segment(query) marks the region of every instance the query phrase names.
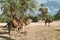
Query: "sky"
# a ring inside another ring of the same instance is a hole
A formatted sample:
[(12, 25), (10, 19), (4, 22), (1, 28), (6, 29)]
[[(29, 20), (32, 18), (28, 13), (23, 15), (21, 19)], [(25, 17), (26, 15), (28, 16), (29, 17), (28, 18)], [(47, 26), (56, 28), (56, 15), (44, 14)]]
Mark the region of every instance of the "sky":
[(49, 1), (55, 1), (59, 3), (60, 3), (60, 0), (36, 0), (40, 3), (45, 3)]
[(38, 1), (38, 5), (40, 5), (42, 3), (47, 3), (49, 1), (55, 1), (60, 4), (60, 0), (36, 0)]
[[(42, 3), (47, 3), (49, 1), (55, 1), (60, 4), (60, 0), (37, 0), (38, 2), (38, 6)], [(56, 15), (55, 10), (57, 12), (58, 11), (57, 7), (56, 10), (53, 6), (54, 10), (48, 10), (50, 13), (51, 14), (54, 15), (55, 12)], [(39, 14), (41, 12), (37, 11), (39, 12), (35, 12)], [(49, 7), (48, 6), (48, 8), (49, 8)], [(51, 12), (51, 11), (52, 11), (53, 12)], [(52, 13), (53, 13), (54, 14), (52, 14)]]

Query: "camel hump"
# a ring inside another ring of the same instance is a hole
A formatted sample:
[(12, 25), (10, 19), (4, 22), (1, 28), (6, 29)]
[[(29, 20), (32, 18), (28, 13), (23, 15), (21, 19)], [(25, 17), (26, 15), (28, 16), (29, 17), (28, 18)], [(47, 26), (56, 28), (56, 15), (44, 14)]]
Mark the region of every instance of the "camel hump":
[(54, 20), (50, 19), (46, 19), (45, 22), (52, 22)]
[(14, 26), (12, 27), (16, 28), (18, 25), (17, 21), (14, 19), (13, 18), (12, 23)]

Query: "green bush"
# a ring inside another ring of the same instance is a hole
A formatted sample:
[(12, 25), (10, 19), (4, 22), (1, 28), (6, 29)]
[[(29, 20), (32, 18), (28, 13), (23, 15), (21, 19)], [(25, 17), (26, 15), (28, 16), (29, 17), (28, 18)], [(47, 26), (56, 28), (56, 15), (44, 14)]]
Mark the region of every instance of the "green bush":
[(29, 18), (29, 15), (24, 15), (23, 19), (26, 20)]
[(39, 16), (36, 16), (32, 17), (33, 22), (38, 22), (39, 20)]
[(8, 19), (5, 17), (0, 16), (0, 23), (6, 22)]
[(54, 20), (60, 20), (60, 14), (57, 14), (53, 16), (55, 17)]
[(57, 14), (54, 15), (54, 20), (60, 20), (60, 10), (58, 10)]
[(5, 19), (4, 18), (0, 18), (0, 22), (5, 22)]

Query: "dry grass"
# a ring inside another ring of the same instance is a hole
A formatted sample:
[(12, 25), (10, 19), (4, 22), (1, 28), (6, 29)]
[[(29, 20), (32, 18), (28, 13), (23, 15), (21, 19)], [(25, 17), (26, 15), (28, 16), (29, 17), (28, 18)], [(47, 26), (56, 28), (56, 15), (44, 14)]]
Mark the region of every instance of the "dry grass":
[(30, 25), (26, 26), (27, 35), (21, 34), (22, 33), (18, 33), (15, 31), (11, 31), (11, 34), (13, 34), (13, 37), (12, 35), (10, 39), (9, 36), (7, 32), (9, 31), (5, 30), (7, 28), (3, 29), (5, 28), (0, 28), (0, 40), (13, 40), (11, 39), (18, 40), (60, 40), (60, 21), (53, 21), (55, 22), (51, 23), (51, 27), (45, 27), (43, 22), (31, 23)]

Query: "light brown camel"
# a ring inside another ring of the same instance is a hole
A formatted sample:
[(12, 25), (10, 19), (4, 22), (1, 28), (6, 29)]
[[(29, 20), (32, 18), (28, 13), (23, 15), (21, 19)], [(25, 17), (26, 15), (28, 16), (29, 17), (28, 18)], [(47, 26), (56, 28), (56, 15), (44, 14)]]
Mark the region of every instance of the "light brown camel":
[(18, 19), (20, 20), (19, 24), (20, 28), (18, 28), (18, 32), (21, 28), (22, 29), (22, 33), (25, 33), (26, 31), (26, 26), (30, 24), (30, 19), (29, 18), (26, 20), (22, 19)]
[(8, 27), (9, 34), (10, 36), (10, 32), (11, 28), (16, 28), (17, 30), (18, 31), (22, 29), (24, 32), (25, 30), (25, 26), (26, 26), (31, 23), (30, 22), (29, 20), (31, 19), (24, 20), (22, 19), (18, 19), (14, 18), (9, 22), (7, 23)]

